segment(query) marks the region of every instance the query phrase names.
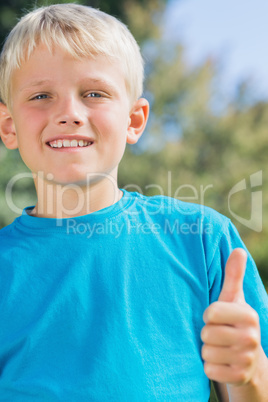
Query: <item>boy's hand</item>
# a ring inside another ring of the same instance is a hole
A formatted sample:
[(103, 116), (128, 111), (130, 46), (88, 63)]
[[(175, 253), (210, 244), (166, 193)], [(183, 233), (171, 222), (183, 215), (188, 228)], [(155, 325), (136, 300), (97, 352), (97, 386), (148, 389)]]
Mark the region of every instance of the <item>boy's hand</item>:
[(204, 369), (207, 376), (212, 380), (217, 382), (235, 385), (242, 385), (246, 384), (253, 378), (257, 368), (260, 350), (260, 332), (259, 319), (258, 315), (245, 301), (243, 289), (243, 282), (247, 257), (246, 252), (242, 249), (235, 249), (230, 256), (226, 264), (224, 285), (220, 294), (218, 301), (210, 305), (204, 313), (204, 319), (205, 325), (201, 333), (201, 337), (204, 344), (202, 350), (202, 356), (205, 362)]

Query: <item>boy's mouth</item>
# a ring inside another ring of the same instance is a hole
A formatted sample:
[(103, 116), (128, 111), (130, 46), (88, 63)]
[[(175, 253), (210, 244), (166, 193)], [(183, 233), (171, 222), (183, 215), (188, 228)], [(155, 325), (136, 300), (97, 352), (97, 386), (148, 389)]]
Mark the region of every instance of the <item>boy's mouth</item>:
[(93, 141), (79, 140), (74, 139), (70, 140), (63, 139), (65, 140), (55, 140), (47, 142), (47, 146), (48, 145), (52, 148), (74, 148), (85, 147), (89, 146), (93, 144)]

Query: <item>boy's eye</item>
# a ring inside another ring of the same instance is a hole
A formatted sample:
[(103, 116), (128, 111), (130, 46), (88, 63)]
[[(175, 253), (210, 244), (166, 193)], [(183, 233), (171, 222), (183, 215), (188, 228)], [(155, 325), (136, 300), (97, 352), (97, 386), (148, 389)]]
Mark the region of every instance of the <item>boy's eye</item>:
[(99, 98), (103, 97), (102, 96), (100, 93), (96, 92), (92, 92), (88, 94), (87, 93), (86, 97)]
[(30, 99), (32, 100), (36, 100), (47, 99), (48, 97), (48, 95), (44, 94), (39, 94)]

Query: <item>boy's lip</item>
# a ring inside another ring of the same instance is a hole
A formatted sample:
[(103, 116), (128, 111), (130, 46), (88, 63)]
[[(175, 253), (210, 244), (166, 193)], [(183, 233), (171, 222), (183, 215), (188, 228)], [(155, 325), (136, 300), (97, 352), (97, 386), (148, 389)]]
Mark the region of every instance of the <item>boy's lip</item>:
[(77, 141), (81, 140), (89, 142), (94, 142), (94, 139), (86, 136), (77, 135), (73, 134), (65, 134), (67, 135), (62, 134), (61, 135), (50, 137), (52, 138), (48, 138), (45, 142), (46, 142), (46, 144), (50, 143), (54, 141), (63, 140), (61, 141), (67, 140), (71, 141), (73, 140), (77, 140)]
[(94, 140), (91, 138), (84, 136), (78, 135), (72, 134), (74, 135), (68, 134), (70, 135), (63, 135), (57, 136), (50, 138), (45, 142), (47, 146), (53, 149), (56, 149), (61, 150), (69, 148), (73, 149), (77, 148), (79, 149), (87, 147), (93, 144)]

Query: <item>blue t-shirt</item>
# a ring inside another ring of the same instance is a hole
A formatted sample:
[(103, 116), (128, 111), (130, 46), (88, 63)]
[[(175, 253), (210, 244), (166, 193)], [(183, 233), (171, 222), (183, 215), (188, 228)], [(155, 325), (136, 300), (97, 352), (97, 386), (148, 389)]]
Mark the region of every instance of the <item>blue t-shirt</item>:
[[(50, 402), (54, 401), (75, 402), (92, 401), (105, 402), (176, 401), (207, 402), (210, 394), (209, 383), (203, 369), (200, 333), (203, 326), (202, 314), (209, 304), (218, 298), (223, 281), (225, 263), (233, 248), (244, 246), (236, 230), (229, 220), (211, 209), (161, 196), (149, 197), (124, 191), (124, 197), (114, 205), (89, 215), (59, 221), (52, 219), (31, 217), (25, 212), (10, 225), (0, 231), (0, 401), (25, 402)], [(251, 257), (249, 256), (244, 284), (246, 300), (260, 315), (263, 348), (268, 355), (268, 298)]]

